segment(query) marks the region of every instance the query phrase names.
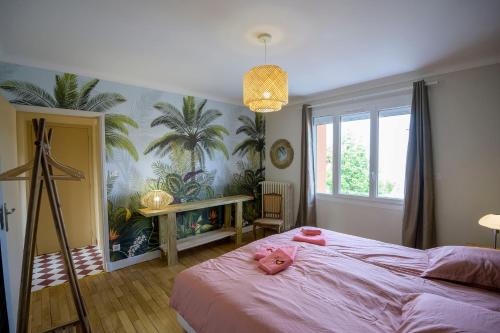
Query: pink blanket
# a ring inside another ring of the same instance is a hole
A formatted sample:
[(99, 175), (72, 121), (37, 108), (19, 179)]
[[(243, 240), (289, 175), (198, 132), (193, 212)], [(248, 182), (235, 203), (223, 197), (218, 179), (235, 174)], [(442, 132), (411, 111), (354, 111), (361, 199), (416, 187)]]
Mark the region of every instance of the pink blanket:
[[(298, 243), (291, 240), (296, 230), (265, 238), (213, 259), (187, 269), (178, 274), (171, 294), (171, 306), (199, 333), (276, 333), (359, 332), (395, 332), (401, 326), (403, 302), (409, 294), (428, 293), (445, 297), (495, 311), (500, 311), (500, 293), (465, 286), (437, 280), (424, 279), (418, 276), (427, 267), (427, 256), (423, 251), (325, 230), (321, 233), (326, 237), (327, 245), (322, 247), (306, 243)], [(264, 275), (257, 266), (253, 257), (258, 247), (269, 242), (278, 246), (299, 245), (298, 254), (293, 265), (276, 275)]]

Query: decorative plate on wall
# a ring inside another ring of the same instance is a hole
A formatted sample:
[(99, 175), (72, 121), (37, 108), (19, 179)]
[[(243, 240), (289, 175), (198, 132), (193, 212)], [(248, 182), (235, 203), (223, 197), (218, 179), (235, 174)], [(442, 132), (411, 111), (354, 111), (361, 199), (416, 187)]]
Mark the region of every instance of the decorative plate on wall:
[(270, 154), (271, 160), (274, 166), (280, 169), (286, 168), (293, 162), (294, 152), (288, 140), (284, 139), (280, 139), (275, 141), (271, 148)]

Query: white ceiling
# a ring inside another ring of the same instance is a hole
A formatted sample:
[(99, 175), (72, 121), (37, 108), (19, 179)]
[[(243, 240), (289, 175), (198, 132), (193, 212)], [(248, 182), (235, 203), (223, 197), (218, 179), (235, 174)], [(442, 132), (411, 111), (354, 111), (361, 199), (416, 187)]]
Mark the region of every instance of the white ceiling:
[(255, 34), (266, 31), (274, 36), (269, 52), (270, 62), (278, 64), (289, 73), (290, 96), (302, 96), (373, 79), (416, 70), (432, 70), (444, 67), (462, 67), (474, 63), (500, 60), (500, 0), (377, 0), (327, 1), (317, 0), (243, 0), (181, 0), (177, 1), (157, 0), (0, 0), (0, 60), (83, 74), (100, 78), (237, 103), (241, 103), (241, 84), (244, 71), (263, 62), (263, 47), (255, 41)]

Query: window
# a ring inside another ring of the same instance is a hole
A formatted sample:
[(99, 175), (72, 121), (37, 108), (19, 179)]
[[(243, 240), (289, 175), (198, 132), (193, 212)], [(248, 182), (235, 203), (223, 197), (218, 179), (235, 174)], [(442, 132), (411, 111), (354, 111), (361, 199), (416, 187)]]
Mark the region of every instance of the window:
[(409, 132), (410, 114), (410, 107), (404, 107), (377, 109), (358, 112), (346, 112), (327, 117), (323, 116), (314, 119), (314, 144), (316, 172), (316, 192), (321, 193), (353, 197), (353, 196), (384, 200), (402, 200), (404, 195), (404, 183), (406, 164), (406, 156)]
[(370, 169), (370, 113), (360, 113), (362, 114), (347, 115), (341, 116), (340, 127), (340, 193), (345, 194), (367, 196), (369, 195)]
[(316, 191), (320, 193), (327, 193), (331, 194), (333, 190), (333, 125), (331, 117), (324, 117), (316, 120), (315, 123), (315, 147), (316, 145), (315, 154), (316, 176)]
[(378, 144), (379, 148), (378, 155), (378, 169), (377, 196), (381, 197), (402, 199), (404, 195), (404, 186), (406, 163), (406, 158), (409, 129), (410, 115), (407, 108), (399, 108), (401, 109), (388, 110), (379, 112), (379, 129)]

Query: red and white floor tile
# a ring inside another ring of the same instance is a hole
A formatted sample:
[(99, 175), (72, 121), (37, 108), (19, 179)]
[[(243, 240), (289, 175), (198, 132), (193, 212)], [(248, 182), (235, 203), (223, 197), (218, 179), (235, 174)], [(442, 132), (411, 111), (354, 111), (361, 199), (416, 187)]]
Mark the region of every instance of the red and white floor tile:
[[(33, 266), (32, 287), (32, 292), (42, 289), (46, 287), (58, 285), (67, 282), (67, 274), (62, 257), (60, 253), (52, 253), (35, 257)], [(103, 262), (101, 250), (96, 246), (88, 246), (83, 248), (71, 249), (72, 256), (78, 278), (79, 279), (86, 276), (93, 275), (103, 272)]]

